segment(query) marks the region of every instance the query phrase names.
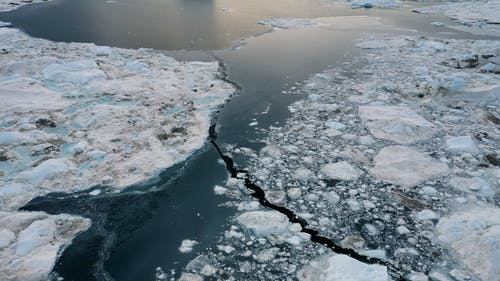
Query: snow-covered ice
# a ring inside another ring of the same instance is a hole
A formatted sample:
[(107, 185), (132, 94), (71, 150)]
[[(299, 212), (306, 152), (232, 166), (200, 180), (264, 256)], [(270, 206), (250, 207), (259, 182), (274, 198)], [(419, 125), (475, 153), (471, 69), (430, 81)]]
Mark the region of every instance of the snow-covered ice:
[(319, 172), (329, 179), (346, 180), (344, 181), (354, 180), (358, 178), (362, 173), (359, 169), (345, 161), (334, 163), (329, 163), (323, 166)]
[(182, 253), (189, 253), (193, 251), (193, 247), (197, 245), (198, 243), (197, 241), (188, 239), (186, 239), (181, 242), (181, 246), (179, 247), (179, 251)]
[(51, 0), (0, 0), (0, 12), (6, 12), (11, 11), (23, 6), (31, 4), (47, 2)]
[(400, 1), (396, 0), (353, 0), (348, 2), (352, 3), (351, 4), (353, 8), (370, 8), (374, 7), (383, 8), (396, 8), (401, 6), (402, 5)]
[(398, 146), (388, 146), (381, 150), (374, 159), (375, 166), (369, 171), (378, 178), (391, 183), (407, 187), (411, 187), (433, 178), (443, 176), (448, 174), (449, 170), (446, 164), (420, 152), (412, 147)]
[(500, 275), (500, 267), (498, 262), (500, 258), (500, 208), (496, 207), (484, 207), (452, 214), (451, 216), (442, 218), (439, 222), (436, 227), (439, 239), (452, 250), (457, 255), (457, 259), (465, 265), (483, 280), (497, 280)]
[(456, 21), (460, 25), (456, 26), (451, 25), (447, 27), (468, 32), (480, 34), (500, 36), (500, 29), (498, 25), (500, 22), (500, 0), (493, 0), (489, 1), (460, 1), (438, 5), (423, 7), (412, 10), (419, 13), (434, 13), (442, 14)]
[(390, 140), (400, 144), (409, 144), (428, 139), (434, 135), (435, 131), (434, 126), (415, 112), (406, 106), (401, 105), (399, 106), (359, 106), (359, 114), (364, 123), (375, 137), (382, 139)]
[(316, 281), (320, 280), (325, 281), (386, 281), (390, 280), (385, 266), (375, 264), (373, 265), (366, 264), (356, 260), (346, 255), (329, 254), (310, 262), (307, 266), (298, 272), (297, 277), (299, 281)]
[(6, 51), (0, 58), (0, 90), (2, 101), (0, 108), (0, 153), (4, 156), (0, 165), (2, 176), (0, 180), (1, 210), (15, 210), (34, 197), (54, 191), (75, 191), (88, 188), (94, 185), (107, 184), (119, 189), (155, 176), (162, 170), (184, 160), (194, 151), (202, 147), (207, 139), (211, 115), (234, 91), (233, 86), (223, 81), (217, 62), (179, 62), (162, 54), (144, 49), (130, 50), (76, 43), (56, 43), (30, 37), (15, 29), (0, 28), (0, 47)]
[(69, 245), (72, 239), (79, 233), (86, 230), (90, 227), (90, 220), (79, 217), (67, 215), (48, 215), (42, 212), (0, 212), (0, 275), (2, 280), (9, 281), (38, 281), (47, 280), (48, 276), (64, 248)]

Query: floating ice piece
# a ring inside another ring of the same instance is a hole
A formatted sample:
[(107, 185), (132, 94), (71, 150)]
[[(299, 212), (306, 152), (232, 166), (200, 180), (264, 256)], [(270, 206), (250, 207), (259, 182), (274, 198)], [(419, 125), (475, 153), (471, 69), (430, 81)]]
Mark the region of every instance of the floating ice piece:
[(385, 266), (374, 264), (366, 264), (356, 260), (346, 255), (334, 254), (328, 254), (312, 261), (304, 268), (297, 273), (297, 278), (301, 281), (370, 281), (388, 281), (389, 277)]
[(468, 178), (455, 176), (450, 178), (449, 183), (452, 187), (461, 191), (468, 192), (478, 192), (481, 196), (488, 197), (492, 197), (495, 195), (495, 191), (493, 187), (489, 183), (489, 182), (480, 177), (476, 177)]
[(340, 162), (330, 163), (325, 165), (321, 168), (320, 173), (327, 177), (329, 179), (333, 179), (349, 181), (359, 178), (362, 173), (362, 171), (345, 161)]
[(306, 181), (313, 176), (313, 174), (309, 169), (302, 167), (298, 169), (297, 169), (293, 175), (294, 178), (301, 181)]
[(480, 70), (478, 71), (482, 72), (500, 74), (500, 65), (498, 65), (494, 63), (488, 63), (478, 69)]
[(181, 246), (179, 247), (179, 251), (182, 253), (187, 253), (192, 252), (194, 246), (198, 244), (198, 242), (194, 240), (192, 240), (186, 239), (181, 242)]
[(396, 8), (401, 6), (401, 2), (396, 0), (353, 0), (352, 2), (351, 0), (352, 6), (352, 8), (370, 8), (374, 7), (383, 8)]
[(2, 276), (2, 280), (12, 280), (35, 281), (47, 280), (50, 273), (61, 251), (71, 240), (75, 236), (82, 231), (86, 230), (90, 225), (90, 220), (79, 217), (67, 215), (50, 215), (40, 212), (0, 212), (0, 276)]
[(407, 187), (411, 187), (436, 177), (447, 175), (449, 172), (447, 165), (438, 161), (431, 157), (422, 153), (411, 147), (399, 146), (390, 146), (382, 149), (374, 159), (375, 165), (369, 172), (378, 178), (391, 183)]
[(428, 209), (426, 209), (417, 213), (417, 219), (422, 220), (431, 220), (438, 219), (439, 217), (436, 213)]
[(337, 130), (341, 131), (344, 130), (347, 126), (339, 122), (333, 121), (329, 121), (325, 123), (325, 126), (328, 128)]
[(320, 24), (314, 21), (315, 20), (296, 18), (270, 18), (272, 19), (267, 19), (258, 21), (257, 23), (263, 25), (279, 29), (302, 29), (320, 26)]
[(179, 279), (179, 281), (203, 281), (203, 277), (197, 274), (189, 273), (182, 273)]
[(402, 105), (398, 106), (360, 106), (358, 111), (363, 122), (374, 136), (381, 139), (390, 140), (400, 144), (410, 144), (431, 138), (435, 132), (434, 126), (429, 122), (408, 107)]
[(483, 280), (496, 280), (500, 274), (500, 268), (498, 262), (500, 255), (500, 208), (492, 207), (484, 207), (479, 209), (474, 209), (467, 211), (455, 213), (448, 217), (442, 217), (436, 227), (439, 239), (454, 251), (451, 252), (456, 255), (456, 259), (460, 261)]
[(470, 136), (459, 136), (457, 137), (451, 137), (446, 139), (447, 149), (449, 152), (454, 153), (460, 154), (461, 153), (478, 153), (479, 149)]
[(237, 221), (244, 226), (252, 231), (255, 235), (260, 236), (275, 235), (284, 234), (289, 232), (290, 224), (286, 216), (276, 211), (252, 211), (241, 214), (237, 217)]

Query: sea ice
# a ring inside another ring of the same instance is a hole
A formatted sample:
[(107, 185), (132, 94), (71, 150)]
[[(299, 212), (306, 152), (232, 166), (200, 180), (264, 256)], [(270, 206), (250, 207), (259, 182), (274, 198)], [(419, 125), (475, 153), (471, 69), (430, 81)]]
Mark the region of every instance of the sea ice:
[(478, 153), (479, 149), (470, 136), (459, 136), (457, 137), (451, 137), (447, 139), (446, 140), (447, 148), (449, 152), (461, 154), (459, 153)]
[(396, 0), (353, 0), (351, 1), (353, 9), (354, 8), (370, 8), (374, 7), (385, 8), (396, 8), (401, 6), (401, 2)]
[(487, 207), (455, 213), (447, 217), (442, 217), (436, 227), (439, 239), (453, 251), (459, 261), (460, 261), (483, 280), (497, 280), (500, 275), (500, 267), (498, 262), (500, 259), (500, 208)]
[(362, 173), (362, 171), (347, 162), (343, 161), (342, 162), (330, 163), (326, 164), (321, 168), (320, 173), (329, 179), (334, 179), (348, 181), (354, 180), (358, 178)]
[(449, 173), (447, 165), (434, 159), (431, 157), (422, 153), (411, 147), (399, 146), (390, 146), (388, 147), (384, 147), (374, 159), (376, 165), (369, 171), (376, 177), (394, 184), (401, 185), (407, 187), (411, 187), (436, 177), (443, 176)]
[(198, 242), (194, 240), (192, 240), (186, 239), (181, 242), (181, 246), (179, 247), (179, 251), (182, 253), (187, 253), (192, 252), (194, 246), (198, 244)]
[(298, 272), (297, 277), (300, 281), (316, 281), (320, 280), (325, 281), (388, 281), (389, 277), (386, 266), (374, 264), (366, 264), (356, 260), (346, 255), (334, 254), (328, 254), (310, 262), (307, 266)]
[(67, 215), (48, 215), (42, 212), (0, 212), (0, 275), (2, 280), (11, 281), (39, 281), (46, 280), (57, 259), (64, 249), (78, 233), (84, 231), (90, 227), (90, 220), (79, 217)]
[[(5, 50), (0, 57), (0, 92), (2, 96), (0, 107), (0, 120), (6, 120), (0, 127), (0, 148), (2, 153), (9, 156), (0, 168), (0, 194), (10, 197), (0, 201), (0, 210), (15, 210), (34, 197), (54, 191), (66, 191), (79, 190), (102, 184), (108, 184), (119, 190), (157, 175), (164, 169), (184, 160), (193, 152), (205, 144), (212, 114), (234, 92), (234, 87), (220, 78), (218, 62), (179, 62), (167, 56), (145, 49), (131, 50), (77, 43), (57, 43), (30, 37), (13, 28), (0, 28), (0, 48)], [(13, 186), (24, 187), (24, 193), (11, 191)]]
[(359, 106), (359, 113), (364, 123), (375, 137), (382, 139), (390, 140), (400, 144), (410, 144), (431, 138), (435, 132), (434, 126), (428, 121), (406, 106), (402, 105), (398, 106)]
[(276, 235), (285, 234), (289, 232), (290, 224), (286, 216), (276, 211), (252, 211), (241, 214), (237, 217), (237, 221), (244, 226), (252, 231), (255, 235), (259, 236)]

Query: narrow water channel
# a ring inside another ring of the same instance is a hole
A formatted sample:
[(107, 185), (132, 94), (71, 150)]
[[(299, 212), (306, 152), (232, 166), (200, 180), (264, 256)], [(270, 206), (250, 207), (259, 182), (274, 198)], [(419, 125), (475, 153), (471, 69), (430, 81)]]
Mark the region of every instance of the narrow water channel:
[[(223, 147), (228, 145), (259, 149), (259, 129), (282, 123), (288, 116), (287, 106), (299, 97), (293, 94), (284, 94), (310, 75), (346, 61), (355, 54), (354, 41), (366, 30), (366, 26), (353, 24), (351, 29), (317, 28), (302, 30), (286, 30), (249, 37), (268, 30), (255, 22), (260, 19), (272, 17), (314, 17), (338, 15), (376, 15), (401, 27), (422, 27), (423, 34), (435, 33), (429, 23), (438, 16), (426, 16), (416, 24), (415, 16), (408, 16), (406, 9), (394, 10), (352, 10), (348, 7), (327, 9), (314, 0), (288, 1), (253, 1), (249, 4), (244, 1), (149, 0), (144, 2), (130, 0), (108, 3), (104, 1), (57, 0), (49, 3), (27, 6), (9, 13), (0, 13), (0, 21), (7, 21), (31, 35), (58, 41), (92, 42), (97, 44), (131, 48), (149, 47), (161, 50), (198, 50), (184, 53), (178, 57), (187, 60), (214, 56), (224, 64), (227, 79), (238, 85), (241, 90), (221, 110), (217, 117), (218, 143)], [(213, 186), (224, 183), (228, 174), (216, 150), (207, 143), (206, 147), (196, 153), (186, 162), (168, 169), (159, 178), (138, 186), (133, 186), (121, 193), (105, 193), (93, 197), (86, 193), (74, 194), (52, 194), (33, 200), (23, 209), (45, 211), (52, 214), (64, 213), (77, 214), (91, 218), (93, 222), (92, 228), (78, 237), (64, 253), (55, 268), (55, 272), (66, 280), (154, 280), (155, 270), (159, 266), (180, 271), (196, 254), (198, 250), (213, 246), (216, 237), (222, 233), (235, 210), (220, 206), (226, 200), (213, 194)], [(182, 255), (178, 250), (182, 239), (193, 239), (199, 242), (192, 253)], [(238, 48), (228, 48), (236, 39), (247, 37), (244, 45)]]

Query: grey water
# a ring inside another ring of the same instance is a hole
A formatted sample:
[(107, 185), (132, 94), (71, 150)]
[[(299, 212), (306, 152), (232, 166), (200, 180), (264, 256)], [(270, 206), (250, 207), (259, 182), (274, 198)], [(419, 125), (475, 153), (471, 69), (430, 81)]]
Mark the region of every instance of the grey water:
[[(382, 21), (402, 27), (417, 29), (424, 35), (431, 35), (439, 31), (430, 22), (447, 20), (438, 16), (413, 15), (405, 9), (384, 10), (370, 9), (353, 10), (346, 6), (327, 7), (315, 0), (246, 1), (242, 0), (122, 0), (114, 2), (99, 0), (56, 0), (52, 2), (30, 5), (8, 13), (0, 13), (0, 21), (7, 21), (31, 35), (57, 41), (74, 42), (91, 42), (96, 44), (129, 48), (147, 47), (166, 51), (179, 59), (189, 60), (216, 57), (224, 63), (228, 79), (242, 88), (220, 111), (217, 117), (218, 143), (224, 147), (228, 145), (249, 147), (258, 150), (262, 145), (259, 140), (263, 136), (259, 129), (282, 124), (289, 115), (287, 106), (300, 97), (294, 94), (282, 94), (313, 74), (346, 61), (355, 54), (354, 41), (364, 30), (354, 24), (349, 30), (324, 29), (288, 30), (266, 33), (269, 29), (256, 23), (260, 19), (276, 17), (314, 17), (352, 15), (371, 15), (382, 17)], [(74, 194), (52, 194), (35, 199), (23, 209), (45, 211), (51, 213), (70, 213), (90, 217), (93, 221), (92, 228), (76, 238), (59, 259), (54, 270), (54, 274), (68, 280), (154, 280), (157, 267), (175, 270), (177, 276), (185, 265), (201, 251), (215, 246), (216, 237), (226, 230), (236, 209), (220, 206), (229, 200), (213, 194), (214, 185), (223, 185), (228, 175), (214, 149), (208, 143), (205, 148), (197, 152), (185, 162), (168, 169), (158, 177), (140, 185), (133, 186), (118, 194), (111, 192), (92, 197), (85, 192)], [(199, 242), (192, 253), (182, 255), (178, 250), (182, 239), (193, 239)], [(243, 38), (245, 43), (236, 48), (230, 48), (231, 44)], [(258, 126), (249, 126), (253, 122), (257, 122)]]

